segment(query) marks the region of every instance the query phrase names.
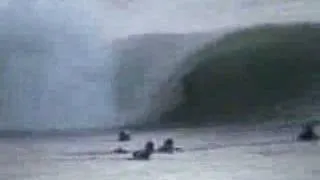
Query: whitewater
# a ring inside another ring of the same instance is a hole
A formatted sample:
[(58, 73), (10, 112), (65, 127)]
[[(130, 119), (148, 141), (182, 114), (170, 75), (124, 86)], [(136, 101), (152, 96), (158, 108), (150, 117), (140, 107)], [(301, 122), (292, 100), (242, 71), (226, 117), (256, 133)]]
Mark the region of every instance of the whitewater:
[[(0, 2), (0, 72), (0, 179), (16, 180), (83, 179), (210, 179), (316, 179), (320, 177), (320, 150), (318, 142), (295, 142), (300, 126), (306, 121), (319, 119), (320, 77), (319, 49), (320, 37), (320, 2), (316, 0), (223, 0), (180, 0), (176, 1), (136, 0), (89, 1), (5, 0)], [(174, 138), (177, 145), (184, 148), (186, 152), (169, 155), (154, 154), (150, 161), (126, 161), (127, 155), (111, 155), (106, 152), (120, 146), (130, 149), (140, 149), (147, 140), (152, 140), (158, 145), (167, 137)], [(131, 142), (120, 143), (115, 141), (118, 128), (131, 129), (133, 138)]]

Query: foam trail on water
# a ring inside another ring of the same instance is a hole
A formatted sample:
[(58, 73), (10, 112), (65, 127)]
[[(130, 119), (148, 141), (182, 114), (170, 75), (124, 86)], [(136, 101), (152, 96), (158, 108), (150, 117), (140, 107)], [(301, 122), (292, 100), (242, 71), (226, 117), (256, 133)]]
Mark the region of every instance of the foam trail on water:
[(20, 129), (39, 129), (56, 128), (60, 129), (69, 128), (87, 128), (104, 126), (106, 119), (112, 125), (113, 112), (111, 83), (112, 77), (112, 62), (109, 57), (109, 53), (105, 46), (103, 30), (99, 26), (97, 14), (92, 11), (93, 7), (89, 3), (69, 1), (10, 1), (6, 6), (2, 6), (0, 13), (0, 37), (2, 42), (0, 46), (2, 74), (1, 86), (2, 90), (1, 128)]

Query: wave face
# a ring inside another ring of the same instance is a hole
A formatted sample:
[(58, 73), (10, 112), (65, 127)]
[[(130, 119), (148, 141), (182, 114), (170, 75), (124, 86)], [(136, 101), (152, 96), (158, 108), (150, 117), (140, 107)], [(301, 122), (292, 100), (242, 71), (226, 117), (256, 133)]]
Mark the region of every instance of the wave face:
[(176, 87), (175, 83), (168, 82), (169, 77), (176, 72), (179, 65), (184, 60), (186, 55), (205, 43), (210, 41), (215, 37), (213, 33), (192, 33), (190, 34), (148, 34), (136, 36), (131, 36), (127, 39), (114, 41), (112, 46), (113, 58), (117, 60), (115, 64), (115, 79), (117, 79), (113, 86), (114, 90), (115, 103), (117, 114), (122, 114), (121, 118), (130, 120), (124, 125), (133, 124), (143, 124), (147, 121), (152, 121), (158, 119), (161, 114), (170, 107), (174, 106), (179, 97), (176, 93), (171, 92)]
[[(285, 102), (301, 98), (308, 102), (304, 97), (312, 90), (317, 89), (316, 76), (311, 78), (307, 74), (315, 71), (316, 65), (312, 59), (317, 57), (316, 51), (318, 34), (316, 32), (317, 25), (305, 26), (272, 27), (259, 29), (253, 28), (240, 33), (235, 32), (218, 41), (216, 40), (231, 30), (238, 31), (238, 28), (267, 23), (277, 23), (319, 21), (319, 1), (311, 1), (307, 3), (300, 1), (277, 1), (273, 2), (244, 0), (237, 1), (225, 0), (205, 0), (200, 2), (191, 0), (163, 1), (147, 0), (133, 1), (35, 0), (5, 0), (0, 2), (0, 69), (1, 73), (0, 86), (0, 128), (4, 133), (27, 132), (38, 130), (55, 131), (75, 129), (89, 129), (93, 130), (116, 127), (132, 124), (144, 124), (148, 122), (160, 122), (164, 124), (171, 122), (195, 122), (191, 119), (203, 119), (218, 114), (227, 115), (231, 110), (236, 115), (253, 114), (263, 106), (272, 107), (279, 102)], [(299, 58), (307, 62), (287, 72), (297, 82), (296, 86), (286, 80), (288, 76), (279, 76), (280, 91), (276, 93), (266, 74), (277, 74), (285, 67), (291, 67), (300, 63)], [(279, 52), (285, 53), (284, 59), (293, 58), (294, 63), (273, 67), (282, 56)], [(248, 65), (254, 59), (261, 59), (261, 63)], [(242, 80), (237, 79), (237, 75), (250, 80), (246, 83)], [(295, 39), (304, 43), (292, 45)], [(240, 72), (241, 67), (250, 68), (245, 72)], [(265, 91), (261, 87), (270, 87), (272, 91)], [(267, 98), (263, 98), (262, 93), (270, 93)], [(302, 77), (294, 74), (298, 71), (303, 73)], [(210, 44), (203, 49), (198, 49), (206, 43)], [(233, 87), (239, 87), (239, 91), (232, 91)], [(212, 70), (203, 67), (218, 67)], [(202, 90), (204, 85), (208, 87), (206, 91)], [(207, 108), (211, 104), (214, 110)], [(196, 50), (200, 51), (189, 57)], [(217, 89), (216, 83), (221, 83)], [(211, 96), (213, 91), (217, 96)], [(268, 67), (262, 68), (265, 63)], [(215, 78), (215, 83), (210, 82)], [(273, 60), (267, 61), (268, 57)], [(256, 106), (260, 108), (249, 108)]]
[(182, 66), (178, 74), (172, 77), (176, 81), (180, 80), (182, 88), (183, 98), (174, 109), (162, 116), (162, 122), (195, 123), (213, 121), (234, 120), (239, 121), (248, 120), (251, 115), (255, 119), (272, 119), (281, 115), (288, 118), (303, 118), (316, 116), (319, 107), (320, 89), (320, 53), (318, 48), (320, 44), (320, 24), (307, 24), (267, 25), (257, 26), (241, 29), (227, 34), (222, 38), (215, 42), (209, 43), (195, 53), (189, 56)]

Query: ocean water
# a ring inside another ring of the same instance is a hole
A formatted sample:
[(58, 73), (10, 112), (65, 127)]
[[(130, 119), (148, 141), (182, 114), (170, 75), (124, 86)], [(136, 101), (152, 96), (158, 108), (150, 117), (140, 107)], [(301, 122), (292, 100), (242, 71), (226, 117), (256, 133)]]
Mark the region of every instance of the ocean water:
[[(320, 150), (318, 142), (306, 143), (293, 141), (301, 129), (295, 126), (279, 126), (281, 122), (297, 121), (299, 125), (310, 118), (318, 119), (319, 115), (320, 84), (319, 43), (320, 0), (241, 0), (237, 1), (225, 0), (197, 0), (158, 1), (154, 0), (108, 1), (81, 1), (69, 0), (61, 1), (37, 0), (29, 1), (5, 0), (0, 2), (0, 107), (0, 180), (70, 180), (159, 179), (163, 180), (190, 179), (254, 180), (261, 179), (297, 180), (320, 179)], [(110, 155), (110, 150), (122, 146), (129, 149), (140, 149), (148, 139), (160, 144), (166, 137), (173, 137), (178, 145), (187, 151), (173, 155), (155, 154), (150, 161), (126, 161), (130, 155)], [(115, 127), (140, 124), (146, 129), (151, 128), (140, 119), (156, 122), (151, 131), (132, 130), (134, 140), (118, 144), (115, 132), (100, 132)], [(201, 121), (225, 125), (220, 127), (196, 128), (185, 128), (187, 124), (197, 125)], [(176, 121), (183, 128), (166, 130), (154, 127)], [(263, 125), (261, 119), (275, 123), (269, 126)], [(264, 28), (252, 26), (274, 23)], [(229, 30), (235, 33), (221, 38)], [(223, 117), (232, 114), (235, 121)], [(82, 130), (92, 132), (80, 136)], [(239, 33), (238, 28), (249, 28)], [(172, 112), (164, 115), (169, 108)], [(216, 82), (222, 83), (216, 88)], [(176, 103), (182, 99), (184, 103)], [(29, 136), (40, 132), (37, 136)], [(251, 71), (241, 71), (247, 68)]]
[[(102, 135), (79, 137), (73, 137), (22, 139), (1, 139), (0, 153), (0, 178), (10, 180), (57, 180), (77, 179), (81, 180), (90, 179), (98, 180), (117, 179), (123, 180), (130, 179), (155, 179), (160, 180), (197, 179), (254, 180), (259, 179), (278, 180), (314, 180), (320, 178), (320, 148), (318, 142), (299, 142), (293, 141), (300, 128), (255, 128), (227, 127), (163, 130), (151, 132), (133, 132), (133, 141), (122, 143), (115, 141), (115, 134), (109, 133)], [(132, 150), (141, 148), (148, 139), (160, 144), (167, 136), (176, 139), (176, 145), (184, 148), (185, 152), (170, 154), (154, 154), (150, 161), (132, 161), (126, 160), (131, 154), (119, 155), (107, 153), (113, 149), (120, 146)]]

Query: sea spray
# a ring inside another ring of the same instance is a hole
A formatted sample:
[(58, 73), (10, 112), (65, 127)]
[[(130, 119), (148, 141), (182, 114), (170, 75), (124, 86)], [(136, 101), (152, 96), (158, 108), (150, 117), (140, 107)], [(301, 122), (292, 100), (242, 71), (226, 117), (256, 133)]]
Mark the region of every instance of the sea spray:
[(8, 5), (0, 9), (0, 35), (1, 43), (0, 47), (2, 76), (1, 83), (1, 129), (69, 129), (103, 127), (107, 121), (112, 127), (114, 115), (112, 93), (112, 62), (106, 44), (103, 30), (97, 22), (98, 18), (97, 13), (93, 12), (91, 4), (71, 1), (9, 1)]

